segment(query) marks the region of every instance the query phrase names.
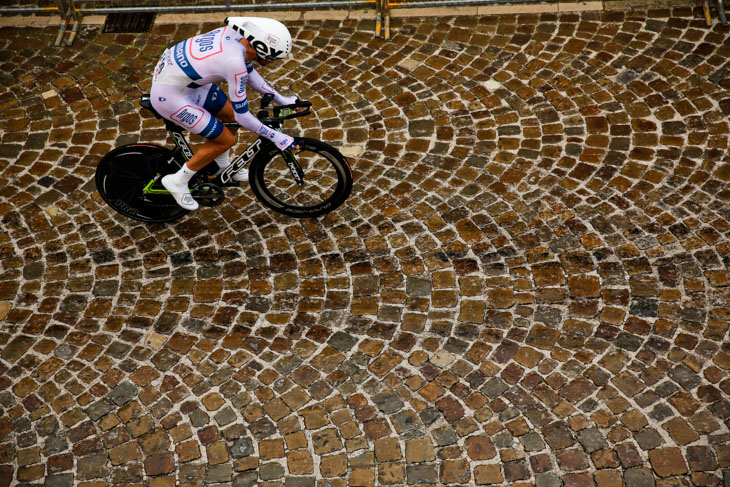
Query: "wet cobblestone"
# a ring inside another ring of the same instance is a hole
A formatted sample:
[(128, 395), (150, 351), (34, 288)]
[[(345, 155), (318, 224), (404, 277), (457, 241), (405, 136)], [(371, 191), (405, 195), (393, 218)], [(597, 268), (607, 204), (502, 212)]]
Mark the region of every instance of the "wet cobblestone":
[(149, 35), (101, 34), (98, 27), (84, 27), (73, 47), (54, 49), (55, 28), (0, 28), (0, 190), (0, 485), (299, 486), (452, 485), (577, 486), (730, 486), (729, 205), (730, 37), (719, 24), (709, 29), (688, 9), (645, 11), (395, 19), (390, 43), (372, 37), (373, 20), (289, 22), (295, 40), (294, 58), (264, 73), (281, 89), (312, 100), (317, 111), (289, 132), (326, 140), (348, 153), (357, 180), (349, 203), (321, 220), (293, 220), (266, 211), (246, 188), (229, 191), (225, 205), (199, 211), (172, 225), (142, 225), (111, 212), (96, 193), (92, 175), (101, 156), (117, 145), (138, 141), (166, 143), (162, 125), (136, 107), (136, 97), (149, 89), (149, 74), (163, 48), (213, 24), (157, 25)]

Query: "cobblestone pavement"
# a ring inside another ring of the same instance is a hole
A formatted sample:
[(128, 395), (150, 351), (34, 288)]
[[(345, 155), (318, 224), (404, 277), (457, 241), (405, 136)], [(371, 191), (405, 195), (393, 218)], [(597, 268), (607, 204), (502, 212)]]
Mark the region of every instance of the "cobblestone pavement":
[(285, 92), (311, 99), (318, 110), (289, 131), (327, 140), (350, 153), (357, 183), (347, 205), (321, 220), (294, 220), (268, 212), (246, 188), (230, 190), (225, 205), (201, 210), (171, 225), (143, 225), (115, 214), (103, 204), (92, 182), (99, 157), (115, 146), (137, 140), (166, 143), (161, 123), (137, 110), (136, 98), (149, 88), (148, 76), (163, 47), (214, 25), (158, 25), (150, 35), (101, 34), (99, 27), (85, 27), (72, 48), (51, 48), (57, 29), (0, 29), (0, 222), (0, 321), (0, 486), (208, 485), (317, 486), (373, 485), (702, 486), (730, 485), (730, 361), (729, 188), (730, 43), (727, 29), (708, 27), (688, 9), (654, 11), (395, 19), (391, 43), (373, 38), (373, 20), (290, 22), (295, 39), (295, 58), (266, 73)]

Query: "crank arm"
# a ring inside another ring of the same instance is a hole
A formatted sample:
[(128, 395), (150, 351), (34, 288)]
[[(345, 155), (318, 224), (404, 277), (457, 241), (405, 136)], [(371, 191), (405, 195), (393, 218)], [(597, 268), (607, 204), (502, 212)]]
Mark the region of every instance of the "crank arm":
[(221, 194), (215, 194), (197, 195), (193, 195), (191, 194), (194, 200), (198, 201), (203, 200), (210, 200), (214, 199), (221, 198)]

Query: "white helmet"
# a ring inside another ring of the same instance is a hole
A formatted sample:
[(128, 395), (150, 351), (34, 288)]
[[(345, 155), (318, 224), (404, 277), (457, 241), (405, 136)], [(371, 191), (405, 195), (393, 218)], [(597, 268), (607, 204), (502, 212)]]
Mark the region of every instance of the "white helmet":
[(257, 53), (259, 57), (268, 61), (282, 60), (288, 56), (292, 47), (292, 38), (287, 28), (280, 22), (274, 19), (254, 17), (226, 17), (225, 24), (229, 26), (241, 34), (247, 40)]

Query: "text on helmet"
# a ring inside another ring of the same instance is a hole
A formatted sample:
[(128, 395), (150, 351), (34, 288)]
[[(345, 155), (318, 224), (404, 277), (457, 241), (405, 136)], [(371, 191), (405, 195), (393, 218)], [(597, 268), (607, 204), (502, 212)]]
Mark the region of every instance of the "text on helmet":
[[(269, 58), (279, 58), (284, 52), (284, 50), (278, 50), (262, 41), (256, 40), (253, 35), (249, 35), (247, 39), (249, 43), (254, 49), (260, 57)], [(274, 38), (278, 44), (278, 39), (271, 35), (267, 35), (267, 40)]]

